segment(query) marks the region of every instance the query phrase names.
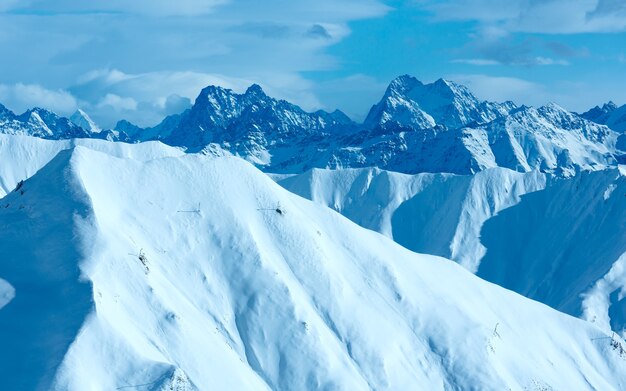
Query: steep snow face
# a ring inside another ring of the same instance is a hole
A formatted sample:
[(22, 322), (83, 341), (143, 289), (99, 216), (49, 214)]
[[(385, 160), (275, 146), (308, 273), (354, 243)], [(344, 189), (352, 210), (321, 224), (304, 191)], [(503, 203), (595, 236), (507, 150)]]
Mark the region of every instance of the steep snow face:
[(190, 389), (274, 389), (401, 390), (414, 388), (437, 389), (621, 389), (626, 380), (626, 361), (620, 354), (621, 339), (614, 340), (594, 326), (480, 280), (449, 260), (412, 253), (379, 234), (361, 228), (336, 213), (287, 192), (241, 159), (188, 156), (144, 161), (120, 159), (79, 147), (61, 153), (17, 191), (2, 199), (10, 205), (0, 209), (0, 248), (0, 276), (14, 289), (14, 297), (0, 311), (0, 339), (13, 349), (0, 349), (0, 380), (3, 389), (48, 389), (67, 390), (136, 388), (145, 385), (157, 391), (175, 386)]
[(486, 250), (480, 242), (480, 231), (484, 222), (500, 211), (519, 202), (521, 195), (545, 188), (548, 181), (545, 175), (538, 172), (520, 173), (500, 168), (491, 168), (472, 176), (462, 176), (446, 174), (428, 174), (406, 175), (375, 169), (312, 170), (303, 174), (283, 177), (274, 176), (278, 183), (290, 191), (320, 204), (330, 207), (361, 226), (382, 233), (410, 250), (442, 256), (453, 260), (475, 273)]
[(101, 129), (89, 116), (87, 113), (80, 109), (79, 109), (68, 119), (73, 123), (79, 127), (80, 127), (88, 132), (93, 133), (100, 133)]
[(485, 123), (505, 115), (516, 106), (511, 101), (503, 104), (480, 101), (464, 86), (442, 79), (430, 84), (424, 84), (415, 78), (408, 75), (404, 75), (392, 81), (381, 101), (371, 110), (365, 122), (366, 127), (372, 128), (383, 127), (381, 128), (399, 127), (413, 129), (424, 129), (432, 127), (436, 124), (443, 125), (451, 130), (474, 123)]
[(612, 329), (621, 332), (626, 323), (623, 298), (626, 287), (626, 279), (624, 273), (624, 255), (626, 251), (626, 209), (624, 203), (626, 192), (626, 179), (620, 170), (614, 169), (598, 172), (582, 173), (573, 178), (559, 181), (542, 191), (526, 195), (518, 205), (503, 211), (485, 223), (481, 236), (487, 251), (478, 271), (479, 276), (570, 314), (583, 317), (608, 330)]
[(57, 115), (47, 110), (39, 108), (31, 109), (20, 115), (16, 115), (3, 106), (0, 110), (0, 133), (20, 135), (28, 135), (48, 139), (57, 139), (86, 138), (91, 137), (91, 133), (85, 130), (68, 119)]
[(33, 137), (8, 135), (0, 134), (0, 198), (16, 188), (18, 183), (29, 178), (50, 161), (62, 150), (70, 149), (78, 145), (91, 149), (104, 152), (113, 156), (144, 160), (148, 160), (168, 156), (179, 156), (185, 153), (181, 150), (156, 142), (151, 142), (134, 145), (107, 142), (98, 140), (83, 139), (51, 141)]
[(582, 117), (594, 122), (605, 125), (618, 132), (626, 132), (626, 105), (619, 107), (613, 102), (605, 103), (602, 107), (597, 106), (586, 112), (581, 115)]

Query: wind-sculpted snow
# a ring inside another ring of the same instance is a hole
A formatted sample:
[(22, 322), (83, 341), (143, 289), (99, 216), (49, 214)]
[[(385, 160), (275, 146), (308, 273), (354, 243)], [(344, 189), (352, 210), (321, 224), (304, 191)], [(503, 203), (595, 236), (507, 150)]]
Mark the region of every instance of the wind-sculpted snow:
[(29, 178), (56, 156), (60, 151), (72, 148), (79, 145), (95, 150), (105, 152), (114, 156), (143, 160), (147, 160), (167, 156), (179, 156), (185, 154), (181, 150), (156, 142), (150, 142), (133, 145), (122, 143), (115, 143), (98, 140), (85, 139), (63, 140), (44, 140), (33, 137), (8, 135), (0, 134), (0, 197), (4, 196), (15, 188), (19, 182)]
[(626, 279), (624, 273), (624, 255), (626, 251), (626, 178), (620, 170), (614, 169), (599, 172), (583, 173), (571, 179), (559, 181), (542, 191), (524, 196), (518, 205), (503, 211), (484, 225), (481, 241), (488, 249), (478, 271), (479, 276), (570, 314), (582, 317), (597, 324), (605, 330), (613, 329), (621, 333), (626, 323), (623, 295), (626, 290)]
[(0, 389), (85, 389), (275, 389), (399, 390), (414, 389), (621, 389), (626, 379), (626, 360), (615, 346), (624, 343), (591, 325), (478, 279), (451, 261), (408, 251), (383, 236), (360, 227), (332, 211), (287, 192), (249, 164), (237, 158), (196, 156), (170, 157), (148, 160), (115, 158), (80, 146), (63, 152), (6, 198), (9, 207), (0, 209), (0, 224), (8, 234), (1, 235), (0, 277), (13, 287), (16, 295), (0, 312), (0, 337), (13, 348), (0, 350)]
[(334, 209), (361, 226), (380, 232), (407, 248), (417, 252), (439, 255), (456, 261), (472, 272), (476, 271), (485, 251), (480, 242), (480, 229), (485, 221), (500, 211), (519, 202), (521, 195), (543, 189), (549, 180), (540, 172), (520, 173), (506, 169), (491, 168), (471, 176), (463, 176), (447, 174), (428, 174), (406, 175), (375, 169), (312, 170), (300, 175), (275, 177), (280, 185), (299, 195)]

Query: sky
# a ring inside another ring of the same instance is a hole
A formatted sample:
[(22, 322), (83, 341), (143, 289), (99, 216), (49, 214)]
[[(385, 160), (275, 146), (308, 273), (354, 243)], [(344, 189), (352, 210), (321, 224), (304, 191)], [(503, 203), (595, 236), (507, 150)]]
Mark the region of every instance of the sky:
[(519, 104), (540, 105), (553, 101), (568, 109), (579, 112), (611, 100), (620, 105), (626, 103), (626, 0), (277, 0), (88, 0), (0, 0), (0, 103), (19, 113), (37, 105), (67, 116), (80, 107), (105, 129), (123, 118), (142, 126), (156, 125), (166, 115), (178, 113), (190, 106), (202, 88), (213, 83), (242, 93), (251, 83), (259, 83), (270, 96), (288, 100), (308, 110), (340, 109), (356, 120), (362, 120), (371, 106), (380, 99), (392, 78), (408, 73), (427, 83), (442, 77), (467, 85), (479, 98), (498, 101), (511, 100)]

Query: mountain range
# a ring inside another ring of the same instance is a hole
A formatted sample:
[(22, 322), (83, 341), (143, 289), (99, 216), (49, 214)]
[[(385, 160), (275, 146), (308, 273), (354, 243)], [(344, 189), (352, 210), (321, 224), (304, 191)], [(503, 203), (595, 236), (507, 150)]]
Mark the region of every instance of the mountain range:
[(408, 74), (392, 80), (381, 100), (373, 106), (363, 123), (355, 123), (340, 111), (308, 113), (289, 102), (268, 97), (259, 85), (252, 85), (242, 95), (221, 87), (210, 86), (202, 90), (192, 107), (182, 113), (170, 116), (154, 127), (142, 128), (122, 120), (111, 130), (101, 130), (84, 111), (78, 111), (69, 120), (42, 109), (34, 109), (18, 116), (3, 107), (0, 111), (0, 132), (31, 135), (51, 139), (62, 139), (86, 137), (133, 143), (155, 140), (193, 152), (218, 148), (249, 161), (266, 172), (297, 173), (313, 168), (352, 168), (373, 166), (401, 173), (440, 172), (469, 174), (493, 167), (505, 167), (521, 172), (536, 170), (568, 177), (581, 170), (592, 170), (612, 166), (624, 159), (626, 136), (621, 134), (624, 130), (626, 106), (619, 108), (611, 103), (579, 115), (552, 104), (537, 108), (516, 105), (512, 102), (486, 102), (478, 99), (464, 86), (442, 79), (426, 85)]

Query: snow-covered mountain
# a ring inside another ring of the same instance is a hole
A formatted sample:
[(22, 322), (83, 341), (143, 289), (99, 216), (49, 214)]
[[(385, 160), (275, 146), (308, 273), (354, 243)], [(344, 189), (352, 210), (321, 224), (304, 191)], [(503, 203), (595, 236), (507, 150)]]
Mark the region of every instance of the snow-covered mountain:
[(626, 289), (626, 235), (626, 217), (624, 203), (626, 192), (626, 171), (622, 167), (592, 172), (584, 172), (567, 179), (552, 178), (536, 171), (524, 174), (501, 168), (487, 169), (469, 177), (445, 174), (421, 174), (410, 176), (373, 169), (349, 170), (313, 170), (303, 174), (290, 176), (274, 176), (278, 183), (299, 195), (335, 209), (361, 226), (383, 233), (408, 249), (450, 258), (485, 279), (575, 316), (594, 322), (605, 330), (613, 330), (623, 334), (626, 318), (624, 293)]
[[(566, 315), (477, 278), (449, 260), (410, 252), (383, 236), (360, 227), (332, 211), (287, 192), (247, 162), (233, 157), (213, 158), (200, 155), (154, 158), (129, 145), (127, 152), (136, 158), (118, 158), (80, 146), (62, 152), (2, 200), (0, 211), (0, 338), (0, 384), (2, 389), (63, 390), (146, 388), (153, 390), (192, 389), (284, 390), (305, 389), (365, 390), (584, 389), (620, 390), (626, 383), (626, 364), (623, 341), (590, 323)], [(118, 144), (95, 142), (99, 147)]]
[(626, 132), (626, 105), (619, 107), (613, 102), (611, 101), (601, 107), (597, 106), (580, 115), (584, 118), (597, 123), (605, 125), (618, 132)]
[(280, 149), (307, 141), (315, 142), (318, 138), (331, 136), (341, 130), (355, 125), (342, 112), (328, 113), (321, 111), (314, 113), (307, 113), (297, 106), (283, 100), (278, 100), (268, 97), (259, 85), (252, 85), (242, 94), (237, 94), (231, 90), (213, 86), (203, 89), (192, 108), (175, 120), (171, 117), (166, 118), (167, 122), (160, 125), (162, 131), (169, 133), (159, 135), (169, 145), (183, 146), (193, 151), (200, 150), (210, 143), (228, 145), (231, 151), (255, 161), (262, 162), (266, 160), (268, 151)]
[(404, 75), (392, 81), (381, 101), (373, 107), (363, 125), (355, 125), (343, 113), (306, 113), (295, 105), (269, 98), (258, 85), (252, 86), (242, 95), (216, 86), (204, 89), (190, 110), (178, 116), (169, 117), (156, 128), (142, 129), (123, 122), (117, 128), (141, 140), (156, 139), (196, 151), (211, 143), (242, 157), (268, 172), (297, 173), (313, 168), (377, 167), (402, 173), (439, 172), (470, 174), (490, 167), (505, 167), (524, 172), (536, 169), (546, 172), (569, 175), (577, 171), (602, 168), (616, 164), (618, 134), (606, 127), (590, 122), (553, 104), (541, 108), (517, 107), (511, 102), (497, 103), (480, 101), (465, 87), (442, 79), (430, 84), (424, 84), (412, 77)]
[(252, 85), (243, 95), (221, 87), (210, 86), (202, 90), (191, 109), (166, 118), (156, 126), (144, 129), (126, 121), (120, 121), (113, 130), (94, 132), (98, 128), (85, 113), (78, 112), (73, 118), (84, 130), (65, 119), (42, 113), (39, 108), (35, 114), (26, 113), (24, 119), (18, 121), (12, 113), (1, 115), (10, 119), (0, 123), (0, 132), (33, 135), (48, 138), (92, 137), (114, 141), (137, 142), (156, 140), (194, 152), (218, 148), (250, 161), (266, 172), (285, 173), (300, 173), (313, 168), (346, 168), (375, 167), (410, 174), (423, 172), (469, 174), (493, 167), (504, 167), (523, 172), (535, 170), (566, 176), (581, 170), (594, 170), (611, 166), (626, 159), (626, 137), (612, 130), (552, 104), (539, 108), (517, 107), (511, 102), (499, 103), (479, 101), (466, 87), (441, 79), (427, 85), (410, 76), (404, 75), (392, 81), (380, 102), (374, 106), (363, 124), (356, 124), (340, 111), (308, 113), (292, 103), (268, 97), (259, 85)]
[(80, 127), (90, 133), (99, 133), (102, 129), (92, 120), (88, 114), (81, 109), (78, 109), (69, 119), (71, 122)]
[(371, 109), (365, 121), (365, 126), (370, 129), (380, 128), (389, 130), (408, 129), (417, 130), (431, 128), (437, 124), (442, 125), (450, 129), (454, 129), (473, 124), (485, 123), (508, 114), (515, 106), (512, 102), (498, 103), (479, 101), (466, 87), (448, 80), (440, 79), (430, 84), (425, 84), (413, 77), (406, 74), (397, 78), (391, 82), (380, 102)]
[(452, 259), (472, 272), (476, 272), (485, 253), (485, 249), (480, 240), (480, 232), (484, 223), (499, 212), (518, 203), (522, 195), (545, 188), (551, 180), (548, 176), (537, 171), (522, 173), (502, 168), (489, 168), (474, 175), (428, 174), (407, 175), (373, 168), (368, 169), (312, 170), (299, 175), (273, 176), (279, 184), (294, 193), (335, 210), (361, 226), (382, 233), (408, 249), (418, 252), (432, 254)]
[(20, 115), (17, 115), (0, 104), (0, 133), (33, 136), (48, 139), (58, 139), (85, 138), (91, 137), (91, 133), (85, 130), (65, 117), (61, 117), (50, 111), (40, 108), (35, 108), (27, 111)]
[(481, 241), (488, 248), (478, 271), (479, 276), (570, 314), (583, 317), (607, 330), (613, 329), (623, 334), (626, 323), (626, 302), (623, 297), (626, 290), (626, 234), (626, 210), (625, 206), (626, 190), (626, 171), (622, 167), (603, 171), (583, 173), (567, 180), (560, 180), (541, 191), (524, 196), (519, 204), (503, 211), (485, 223), (481, 233)]

